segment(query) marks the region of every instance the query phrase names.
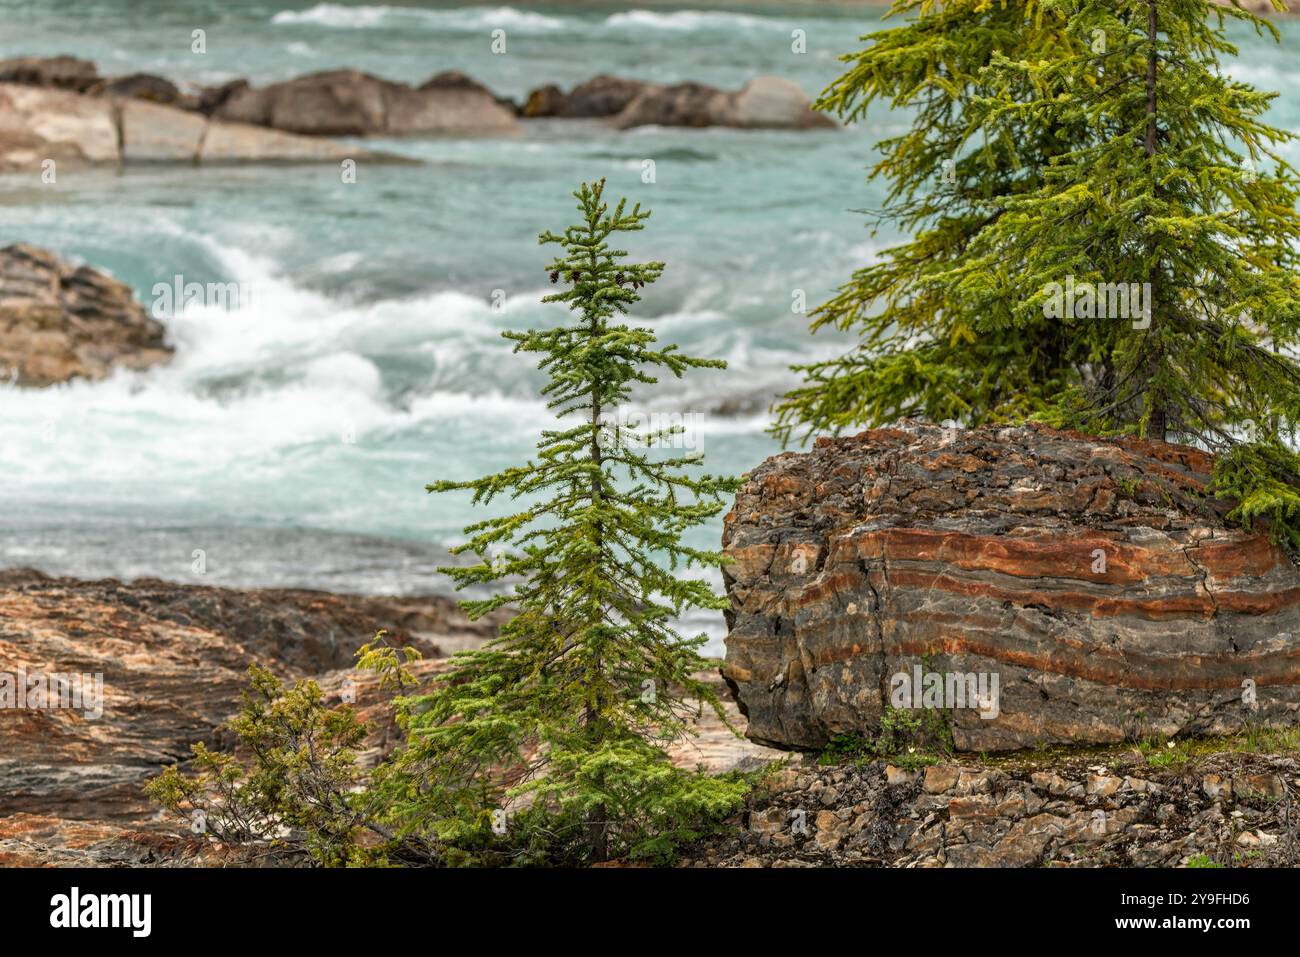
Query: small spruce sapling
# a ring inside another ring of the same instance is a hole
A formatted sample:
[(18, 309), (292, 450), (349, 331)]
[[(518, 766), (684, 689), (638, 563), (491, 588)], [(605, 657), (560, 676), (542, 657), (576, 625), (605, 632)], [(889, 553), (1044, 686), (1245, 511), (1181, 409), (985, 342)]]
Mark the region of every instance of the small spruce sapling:
[(483, 478), (432, 483), (430, 492), (470, 491), (475, 505), (506, 499), (520, 504), (507, 514), (470, 525), (457, 553), (474, 553), (479, 562), (445, 569), (459, 586), (496, 586), (494, 596), (462, 603), (474, 619), (506, 606), (515, 614), (486, 647), (460, 654), (431, 693), (410, 697), (402, 705), (411, 740), (382, 785), (396, 797), (393, 820), (407, 834), (432, 828), (442, 840), (487, 851), (541, 844), (550, 859), (601, 860), (624, 854), (660, 857), (736, 806), (747, 788), (741, 779), (680, 770), (669, 759), (666, 747), (691, 732), (690, 720), (705, 706), (724, 716), (716, 694), (697, 674), (707, 666), (698, 649), (706, 638), (680, 636), (671, 621), (691, 609), (720, 609), (726, 602), (688, 568), (721, 566), (721, 554), (686, 545), (681, 534), (717, 514), (740, 483), (732, 478), (695, 473), (702, 460), (695, 454), (653, 455), (647, 446), (669, 444), (681, 426), (647, 432), (626, 425), (618, 412), (636, 387), (695, 369), (724, 369), (724, 361), (682, 355), (675, 345), (659, 345), (652, 330), (620, 321), (643, 287), (660, 277), (664, 264), (627, 262), (627, 252), (610, 245), (621, 234), (641, 231), (650, 211), (605, 203), (603, 180), (576, 191), (582, 220), (560, 233), (544, 232), (539, 242), (560, 247), (546, 271), (561, 289), (543, 300), (568, 305), (573, 318), (558, 327), (505, 333), (517, 352), (534, 354), (549, 380), (542, 391), (558, 422), (542, 434), (532, 461)]

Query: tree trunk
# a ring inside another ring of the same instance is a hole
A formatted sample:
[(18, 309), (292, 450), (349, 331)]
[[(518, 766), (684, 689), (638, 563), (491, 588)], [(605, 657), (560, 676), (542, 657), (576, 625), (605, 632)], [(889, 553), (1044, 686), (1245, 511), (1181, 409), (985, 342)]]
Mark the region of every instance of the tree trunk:
[[(597, 470), (592, 477), (590, 494), (594, 506), (603, 498), (600, 471), (603, 464), (603, 454), (599, 441), (602, 406), (597, 386), (593, 386), (591, 397), (591, 418), (592, 430), (589, 455)], [(598, 862), (608, 861), (609, 855), (609, 830), (606, 807), (602, 804), (593, 808), (587, 819), (587, 832), (594, 860)], [(588, 705), (584, 714), (584, 726), (596, 733), (600, 717), (599, 706)], [(593, 540), (598, 556), (603, 550), (603, 529), (598, 521), (594, 527)], [(593, 339), (599, 334), (599, 322), (593, 315), (590, 319), (590, 331)], [(594, 273), (595, 264), (593, 255), (592, 269)]]
[[(1150, 286), (1151, 327), (1145, 333), (1154, 343), (1147, 366), (1146, 382), (1148, 415), (1147, 437), (1165, 441), (1167, 430), (1167, 414), (1165, 397), (1154, 390), (1151, 383), (1158, 373), (1162, 356), (1159, 348), (1157, 308), (1160, 269), (1158, 261), (1150, 269), (1148, 275)], [(1158, 71), (1158, 16), (1156, 0), (1148, 0), (1148, 30), (1149, 50), (1146, 81), (1147, 102), (1146, 106), (1147, 122), (1144, 152), (1150, 161), (1154, 158), (1158, 149), (1157, 115), (1158, 111), (1157, 85)]]
[[(595, 806), (588, 814), (586, 824), (587, 838), (592, 850), (592, 857), (594, 861), (599, 863), (608, 861), (610, 856), (609, 839), (609, 825), (606, 806), (602, 803)], [(596, 720), (596, 712), (589, 708), (584, 717), (584, 721), (588, 726), (592, 726)]]

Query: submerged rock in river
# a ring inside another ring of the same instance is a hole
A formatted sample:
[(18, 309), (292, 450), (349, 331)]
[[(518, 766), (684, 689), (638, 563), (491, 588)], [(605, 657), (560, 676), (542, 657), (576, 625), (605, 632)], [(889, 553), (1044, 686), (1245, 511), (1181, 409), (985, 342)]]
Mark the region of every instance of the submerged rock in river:
[(269, 127), (296, 134), (317, 136), (420, 135), (510, 135), (520, 131), (513, 110), (499, 103), (490, 91), (459, 73), (439, 74), (417, 88), (352, 70), (333, 70), (235, 93), (214, 114), (221, 119)]

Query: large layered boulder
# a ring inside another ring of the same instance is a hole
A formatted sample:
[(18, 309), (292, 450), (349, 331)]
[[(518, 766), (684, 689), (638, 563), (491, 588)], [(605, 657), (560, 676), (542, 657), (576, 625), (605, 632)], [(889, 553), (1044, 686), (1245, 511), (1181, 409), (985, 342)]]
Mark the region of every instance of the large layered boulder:
[(418, 88), (352, 70), (336, 70), (313, 74), (259, 88), (249, 88), (230, 97), (214, 114), (221, 119), (270, 127), (297, 134), (317, 136), (424, 135), (499, 135), (519, 132), (513, 111), (499, 103), (489, 91), (459, 74), (440, 74)]
[(812, 452), (774, 456), (751, 473), (724, 525), (729, 632), (724, 672), (749, 720), (749, 737), (786, 748), (819, 748), (838, 734), (875, 735), (887, 715), (896, 727), (902, 712), (935, 711), (960, 751), (993, 751), (1059, 743), (1093, 744), (1190, 734), (1231, 733), (1253, 725), (1300, 725), (1300, 569), (1262, 530), (1246, 531), (1226, 519), (1231, 506), (1207, 494), (1213, 460), (1201, 451), (1175, 445), (1092, 438), (1040, 428), (958, 430), (911, 424), (818, 442)]
[(141, 369), (168, 361), (173, 356), (162, 325), (148, 316), (127, 285), (87, 265), (75, 266), (42, 249), (19, 243), (0, 250), (0, 380), (23, 386), (45, 386), (77, 378), (102, 379), (118, 367)]

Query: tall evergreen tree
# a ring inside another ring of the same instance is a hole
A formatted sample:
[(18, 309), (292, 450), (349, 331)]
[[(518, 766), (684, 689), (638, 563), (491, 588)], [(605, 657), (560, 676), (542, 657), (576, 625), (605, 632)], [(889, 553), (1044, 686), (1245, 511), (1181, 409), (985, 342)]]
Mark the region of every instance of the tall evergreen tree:
[[(897, 88), (878, 74), (892, 61), (904, 71), (894, 105), (939, 102), (943, 112), (920, 112), (911, 134), (885, 143), (886, 161), (876, 169), (900, 185), (935, 172), (935, 155), (923, 148), (948, 128), (980, 141), (961, 163), (988, 156), (991, 165), (973, 171), (976, 216), (959, 220), (939, 255), (926, 255), (937, 239), (925, 219), (917, 238), (862, 272), (817, 318), (865, 329), (863, 350), (829, 369), (809, 369), (809, 384), (779, 408), (778, 428), (878, 424), (902, 413), (978, 423), (998, 418), (1034, 418), (1102, 434), (1133, 434), (1186, 442), (1217, 452), (1216, 492), (1240, 500), (1237, 517), (1268, 516), (1277, 535), (1300, 547), (1300, 460), (1292, 450), (1300, 407), (1300, 368), (1293, 359), (1300, 313), (1296, 242), (1300, 235), (1295, 172), (1275, 151), (1291, 135), (1262, 121), (1272, 96), (1226, 76), (1219, 61), (1238, 53), (1225, 34), (1228, 21), (1242, 21), (1277, 38), (1273, 25), (1251, 13), (1201, 0), (1041, 0), (940, 3), (899, 1), (895, 9), (917, 12), (917, 21), (880, 35), (826, 97), (830, 105), (854, 109)], [(986, 47), (986, 21), (1001, 9), (1017, 24)], [(1003, 396), (961, 365), (963, 349), (1011, 394)], [(979, 190), (980, 175), (1002, 184), (1007, 170), (1025, 170), (1012, 189)]]
[[(873, 231), (888, 225), (909, 237), (860, 271), (812, 316), (812, 331), (832, 327), (860, 333), (861, 343), (835, 359), (797, 367), (806, 381), (777, 404), (775, 432), (787, 442), (795, 435), (882, 424), (907, 416), (975, 423), (1041, 411), (1066, 384), (1074, 347), (1058, 322), (1010, 324), (1011, 303), (986, 304), (996, 315), (970, 315), (954, 295), (946, 273), (966, 256), (972, 239), (1003, 216), (1002, 200), (1038, 190), (1050, 160), (1071, 150), (1082, 134), (1076, 118), (1061, 116), (1055, 124), (1031, 123), (1014, 116), (998, 116), (982, 128), (970, 120), (971, 103), (994, 92), (984, 71), (999, 54), (1033, 59), (1078, 45), (1063, 17), (1038, 0), (895, 0), (889, 16), (913, 18), (864, 37), (868, 47), (843, 58), (851, 67), (824, 92), (817, 105), (849, 122), (863, 121), (876, 103), (913, 115), (909, 130), (878, 143), (881, 156), (869, 176), (888, 185), (885, 209), (873, 214)], [(1007, 94), (1028, 101), (1041, 91), (1027, 82)], [(985, 333), (990, 323), (1002, 329), (996, 337)]]
[(638, 384), (653, 384), (662, 371), (679, 378), (689, 369), (726, 367), (723, 361), (685, 356), (672, 345), (658, 345), (653, 331), (618, 321), (665, 268), (661, 262), (632, 263), (610, 241), (643, 228), (649, 212), (603, 201), (604, 180), (576, 191), (582, 221), (559, 234), (544, 232), (539, 241), (561, 247), (548, 271), (565, 288), (543, 300), (568, 305), (573, 321), (554, 328), (505, 333), (517, 352), (534, 353), (550, 380), (542, 391), (560, 423), (542, 434), (534, 461), (471, 481), (439, 481), (429, 491), (470, 490), (475, 504), (504, 499), (522, 502), (515, 511), (471, 525), (458, 552), (474, 553), (480, 562), (446, 569), (459, 585), (499, 588), (495, 596), (463, 603), (473, 618), (507, 606), (516, 612), (489, 646), (457, 656), (436, 690), (404, 703), (412, 743), (384, 775), (379, 792), (397, 799), (389, 816), (407, 835), (433, 826), (441, 837), (463, 840), (510, 804), (522, 818), (545, 819), (546, 832), (575, 855), (603, 860), (613, 854), (655, 852), (708, 817), (729, 810), (744, 792), (740, 782), (674, 769), (664, 748), (689, 732), (689, 720), (702, 704), (723, 713), (714, 691), (696, 675), (705, 665), (698, 650), (705, 637), (683, 638), (671, 623), (687, 609), (724, 607), (705, 580), (675, 575), (676, 569), (721, 564), (720, 554), (684, 545), (681, 533), (715, 515), (739, 483), (732, 478), (689, 474), (701, 464), (696, 454), (655, 454), (648, 446), (672, 445), (681, 425), (648, 432), (628, 425), (619, 411)]
[[(1005, 214), (974, 238), (967, 254), (945, 277), (970, 315), (1000, 305), (982, 324), (991, 337), (1053, 317), (1084, 350), (1070, 383), (1044, 416), (1051, 422), (1102, 434), (1133, 434), (1188, 443), (1218, 452), (1217, 491), (1241, 499), (1238, 516), (1268, 515), (1276, 532), (1298, 545), (1300, 460), (1291, 450), (1300, 411), (1300, 366), (1294, 359), (1300, 325), (1300, 220), (1296, 173), (1275, 151), (1291, 134), (1262, 121), (1274, 94), (1259, 92), (1225, 74), (1219, 60), (1238, 53), (1226, 37), (1226, 22), (1241, 19), (1276, 37), (1275, 27), (1255, 15), (1200, 0), (1059, 0), (1044, 6), (1061, 12), (1075, 43), (1037, 61), (998, 56), (986, 74), (995, 91), (970, 109), (971, 122), (984, 127), (1016, 122), (1038, 127), (1080, 122), (1088, 132), (1074, 148), (1048, 165), (1040, 188), (1005, 201)], [(1026, 85), (1067, 93), (1024, 100), (1016, 95)], [(1074, 302), (1062, 301), (1061, 287), (1075, 286)]]

